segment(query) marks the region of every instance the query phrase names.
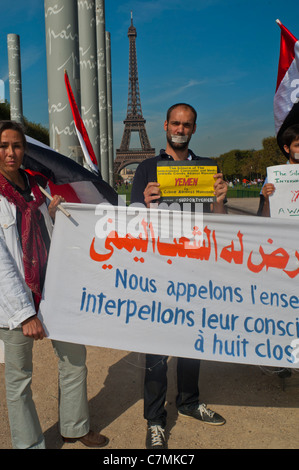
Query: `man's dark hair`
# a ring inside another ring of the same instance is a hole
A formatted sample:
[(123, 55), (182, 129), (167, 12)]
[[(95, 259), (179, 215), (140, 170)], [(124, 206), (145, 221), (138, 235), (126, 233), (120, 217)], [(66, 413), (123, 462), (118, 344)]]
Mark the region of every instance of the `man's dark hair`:
[(173, 105), (168, 109), (166, 119), (168, 123), (169, 121), (170, 115), (172, 111), (176, 108), (181, 106), (186, 108), (190, 109), (194, 116), (194, 124), (196, 124), (197, 117), (197, 113), (195, 109), (190, 105), (185, 103), (178, 103)]
[(296, 124), (289, 127), (283, 132), (282, 139), (283, 145), (287, 145), (289, 148), (293, 141), (298, 140), (299, 140), (299, 124)]

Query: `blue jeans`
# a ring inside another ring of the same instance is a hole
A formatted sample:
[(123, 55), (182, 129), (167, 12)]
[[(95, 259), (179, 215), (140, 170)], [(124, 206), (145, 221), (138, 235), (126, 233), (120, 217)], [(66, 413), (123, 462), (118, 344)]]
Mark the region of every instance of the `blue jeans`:
[[(165, 404), (167, 389), (167, 356), (154, 355), (146, 354), (146, 367), (144, 385), (144, 418), (151, 424), (158, 424), (165, 427), (167, 414), (165, 408)], [(178, 392), (176, 400), (176, 405), (178, 409), (196, 407), (199, 402), (199, 390), (198, 383), (199, 379), (200, 361), (196, 359), (182, 358), (177, 358), (177, 386)]]

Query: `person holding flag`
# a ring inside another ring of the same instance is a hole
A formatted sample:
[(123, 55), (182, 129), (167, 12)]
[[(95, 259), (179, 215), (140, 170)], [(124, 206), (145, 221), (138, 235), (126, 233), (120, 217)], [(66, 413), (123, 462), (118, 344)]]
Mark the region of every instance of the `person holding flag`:
[[(290, 164), (295, 164), (299, 163), (299, 42), (293, 34), (278, 20), (276, 21), (281, 30), (281, 36), (280, 51), (277, 80), (276, 89), (274, 99), (274, 119), (278, 145)], [(270, 206), (269, 197), (274, 193), (275, 189), (274, 185), (268, 182), (266, 177), (260, 196), (260, 202), (258, 210), (258, 215), (266, 217), (270, 217)]]
[[(43, 326), (36, 314), (41, 297), (52, 228), (57, 208), (62, 200), (61, 196), (54, 195), (48, 207), (45, 203), (45, 198), (33, 176), (21, 169), (26, 146), (26, 139), (22, 127), (13, 121), (0, 122), (0, 269), (1, 286), (0, 299), (0, 338), (5, 344), (5, 373), (7, 404), (13, 448), (18, 449), (31, 448), (45, 448), (45, 442), (32, 396), (31, 388), (32, 374), (32, 349), (34, 340), (42, 340), (46, 335)], [(80, 440), (86, 446), (101, 447), (108, 443), (108, 438), (90, 430), (86, 380), (87, 371), (85, 362), (86, 358), (85, 346), (57, 341), (51, 341), (58, 358), (59, 369), (60, 403), (59, 408), (61, 434), (66, 442)]]
[[(299, 65), (299, 42), (293, 34), (282, 24), (280, 20), (276, 20), (281, 30), (280, 52), (278, 70), (276, 89), (274, 99), (274, 120), (278, 146), (287, 159), (288, 164), (299, 164), (299, 95)], [(260, 193), (260, 202), (257, 215), (265, 217), (270, 217), (270, 198), (275, 190), (274, 184), (268, 182), (267, 177)], [(283, 379), (290, 376), (292, 373), (291, 369), (283, 368), (276, 371), (279, 377)]]

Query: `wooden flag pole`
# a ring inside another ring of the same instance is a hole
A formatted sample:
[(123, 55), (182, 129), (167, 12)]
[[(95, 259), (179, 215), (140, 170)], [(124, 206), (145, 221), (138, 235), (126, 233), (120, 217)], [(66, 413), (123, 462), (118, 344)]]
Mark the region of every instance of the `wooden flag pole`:
[[(39, 188), (44, 195), (50, 200), (52, 201), (53, 199), (51, 195), (42, 187), (39, 184)], [(60, 210), (68, 217), (69, 217), (72, 215), (62, 207), (60, 203), (57, 207)]]

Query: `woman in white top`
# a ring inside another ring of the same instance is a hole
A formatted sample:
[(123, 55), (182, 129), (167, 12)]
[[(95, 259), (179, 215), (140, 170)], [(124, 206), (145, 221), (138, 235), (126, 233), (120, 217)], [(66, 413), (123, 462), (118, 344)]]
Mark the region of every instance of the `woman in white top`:
[[(21, 126), (13, 121), (2, 121), (0, 125), (0, 310), (0, 339), (4, 341), (5, 353), (5, 375), (7, 403), (13, 448), (45, 448), (44, 438), (36, 411), (31, 392), (32, 371), (32, 355), (33, 341), (44, 338), (46, 334), (37, 314), (42, 292), (52, 228), (58, 204), (63, 200), (56, 194), (48, 207), (34, 177), (21, 169), (26, 143), (25, 135)], [(107, 438), (90, 430), (86, 386), (86, 351), (84, 346), (56, 341), (52, 341), (55, 352), (59, 358), (60, 414), (60, 431), (65, 441), (81, 440), (86, 446), (101, 447), (108, 442)]]

